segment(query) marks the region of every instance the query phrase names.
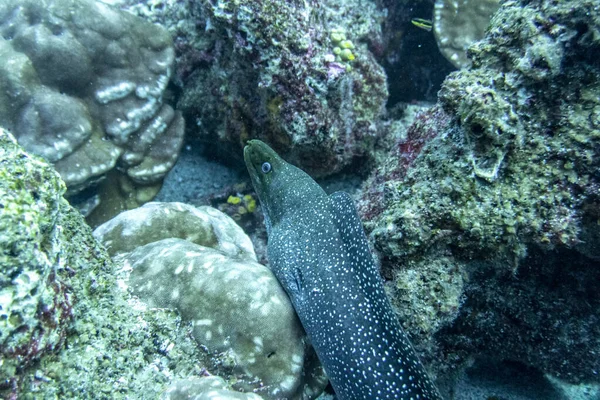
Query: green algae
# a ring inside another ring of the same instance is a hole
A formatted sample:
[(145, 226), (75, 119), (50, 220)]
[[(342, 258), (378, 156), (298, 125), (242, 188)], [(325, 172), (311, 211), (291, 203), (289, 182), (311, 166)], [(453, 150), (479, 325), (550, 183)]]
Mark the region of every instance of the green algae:
[[(376, 217), (367, 223), (376, 247), (382, 252), (384, 273), (393, 280), (390, 284), (396, 305), (412, 304), (413, 309), (402, 309), (408, 331), (424, 333), (417, 347), (424, 347), (435, 353), (441, 368), (451, 368), (481, 354), (521, 361), (572, 382), (597, 381), (598, 358), (592, 355), (598, 349), (597, 320), (597, 251), (589, 242), (598, 236), (599, 152), (600, 69), (595, 55), (600, 45), (600, 8), (592, 1), (505, 2), (494, 17), (485, 39), (469, 48), (472, 67), (450, 74), (441, 88), (438, 105), (419, 116), (408, 135), (366, 187), (365, 202), (384, 201), (384, 207), (364, 207)], [(440, 276), (450, 286), (439, 289)], [(410, 280), (402, 274), (416, 273), (417, 279)]]
[[(0, 289), (3, 301), (1, 313), (9, 317), (1, 319), (3, 336), (0, 370), (0, 396), (27, 399), (84, 398), (156, 398), (173, 378), (200, 374), (208, 359), (180, 326), (179, 317), (171, 312), (160, 310), (143, 310), (118, 284), (119, 272), (104, 250), (93, 237), (81, 215), (62, 198), (66, 186), (49, 164), (22, 151), (8, 132), (0, 131), (0, 196), (1, 256)], [(24, 296), (22, 290), (27, 281), (18, 277), (38, 273), (39, 279), (28, 282), (37, 285)], [(5, 326), (18, 321), (18, 326)]]

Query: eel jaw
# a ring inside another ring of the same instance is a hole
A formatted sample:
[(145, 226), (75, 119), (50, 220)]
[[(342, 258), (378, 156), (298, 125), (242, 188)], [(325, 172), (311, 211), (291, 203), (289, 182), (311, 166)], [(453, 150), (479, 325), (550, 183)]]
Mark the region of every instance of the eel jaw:
[(246, 166), (249, 171), (251, 176), (257, 172), (252, 162), (252, 156), (251, 151), (252, 153), (252, 147), (251, 149), (252, 144), (249, 142), (244, 148), (243, 152), (243, 156)]

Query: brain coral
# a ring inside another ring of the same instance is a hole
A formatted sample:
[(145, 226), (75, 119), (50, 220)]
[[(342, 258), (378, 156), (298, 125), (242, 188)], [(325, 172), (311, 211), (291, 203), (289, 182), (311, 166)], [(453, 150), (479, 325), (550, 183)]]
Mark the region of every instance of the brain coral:
[(207, 376), (207, 377), (179, 380), (173, 383), (165, 392), (161, 398), (163, 400), (216, 400), (220, 399), (239, 400), (262, 400), (263, 398), (253, 393), (242, 393), (229, 390), (226, 383), (222, 378), (215, 376)]
[(327, 380), (313, 350), (305, 345), (305, 334), (287, 296), (270, 270), (257, 262), (250, 240), (230, 217), (211, 207), (195, 207), (180, 203), (149, 203), (138, 209), (125, 212), (97, 228), (94, 234), (107, 248), (110, 253), (132, 270), (127, 284), (140, 299), (150, 307), (176, 309), (191, 328), (191, 334), (201, 346), (217, 357), (221, 375), (230, 375), (236, 389), (256, 392), (269, 399), (313, 399), (323, 390)]
[(115, 168), (136, 185), (154, 184), (160, 181), (176, 161), (183, 138), (184, 125), (182, 117), (163, 101), (163, 93), (170, 78), (174, 54), (170, 37), (163, 29), (101, 3), (89, 0), (17, 0), (0, 3), (0, 124), (11, 130), (26, 150), (44, 157), (53, 164), (67, 185), (69, 194), (77, 193), (105, 177), (107, 173)]

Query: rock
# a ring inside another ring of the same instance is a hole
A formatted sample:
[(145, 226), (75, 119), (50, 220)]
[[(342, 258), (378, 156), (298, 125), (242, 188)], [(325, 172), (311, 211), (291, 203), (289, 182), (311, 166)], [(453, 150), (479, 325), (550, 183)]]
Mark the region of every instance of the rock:
[[(257, 137), (267, 141), (290, 160), (315, 175), (324, 176), (337, 172), (359, 159), (368, 159), (381, 133), (377, 129), (377, 122), (382, 115), (387, 98), (387, 79), (382, 68), (371, 53), (368, 43), (380, 40), (382, 23), (385, 14), (374, 1), (329, 0), (325, 2), (312, 2), (271, 0), (258, 2), (254, 0), (198, 2), (189, 3), (165, 0), (163, 7), (157, 7), (155, 0), (139, 1), (124, 0), (130, 10), (166, 26), (174, 35), (178, 59), (176, 76), (182, 87), (182, 96), (178, 106), (194, 126), (193, 131), (201, 140), (219, 148), (230, 163), (232, 152), (241, 152), (244, 142), (250, 138)], [(352, 57), (341, 57), (344, 52), (351, 51)]]
[(123, 273), (113, 264), (108, 255), (95, 239), (79, 212), (71, 207), (62, 196), (66, 189), (64, 183), (51, 165), (40, 158), (24, 152), (11, 134), (0, 128), (0, 398), (19, 399), (102, 397), (118, 399), (149, 397), (156, 398), (172, 380), (197, 376), (208, 363), (208, 358), (185, 332), (179, 329), (182, 321), (173, 312), (165, 310), (147, 310), (118, 285)]
[(73, 301), (72, 294), (56, 270), (66, 268), (64, 257), (65, 246), (62, 242), (64, 235), (58, 222), (68, 206), (62, 196), (67, 188), (52, 167), (38, 158), (27, 154), (22, 151), (11, 134), (0, 128), (0, 267), (0, 351), (3, 361), (0, 365), (0, 381), (10, 380), (18, 370), (26, 367), (45, 354), (58, 351), (64, 342), (72, 312)]
[[(505, 1), (493, 18), (485, 38), (471, 47), (472, 66), (450, 74), (439, 91), (439, 104), (418, 116), (405, 139), (397, 143), (389, 158), (366, 184), (360, 207), (373, 240), (382, 257), (382, 267), (397, 306), (413, 305), (399, 309), (408, 330), (416, 333), (415, 344), (443, 370), (453, 369), (475, 357), (517, 361), (569, 382), (598, 382), (600, 338), (596, 322), (600, 317), (599, 265), (593, 238), (598, 238), (599, 197), (600, 83), (600, 67), (593, 53), (600, 45), (600, 9), (595, 1)], [(405, 273), (417, 278), (410, 281)]]

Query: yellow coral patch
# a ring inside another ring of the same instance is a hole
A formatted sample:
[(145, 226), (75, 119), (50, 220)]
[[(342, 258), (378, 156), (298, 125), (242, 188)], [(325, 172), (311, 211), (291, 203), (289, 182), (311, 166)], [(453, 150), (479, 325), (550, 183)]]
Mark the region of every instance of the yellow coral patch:
[(227, 203), (234, 205), (238, 204), (242, 201), (241, 200), (240, 198), (236, 196), (230, 195), (227, 200)]
[(247, 207), (248, 212), (254, 212), (256, 209), (256, 201), (253, 199), (251, 199), (247, 204), (246, 209)]

